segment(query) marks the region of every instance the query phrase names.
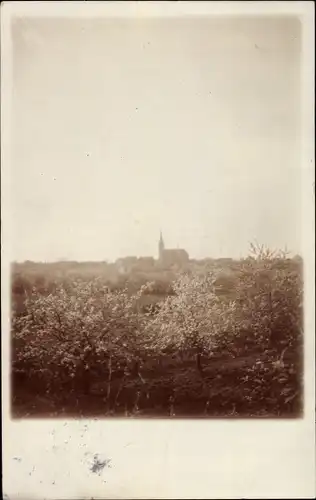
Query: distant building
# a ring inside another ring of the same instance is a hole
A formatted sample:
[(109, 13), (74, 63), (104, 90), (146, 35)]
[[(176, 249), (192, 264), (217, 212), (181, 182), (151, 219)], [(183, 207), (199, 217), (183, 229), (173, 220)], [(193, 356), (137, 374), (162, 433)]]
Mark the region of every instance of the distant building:
[(189, 262), (189, 256), (185, 249), (166, 249), (164, 243), (163, 237), (161, 232), (160, 237), (158, 248), (159, 256), (159, 264), (163, 266), (168, 268), (173, 267), (181, 267), (187, 265)]
[(129, 273), (134, 269), (137, 264), (137, 257), (131, 256), (129, 257), (121, 258), (117, 259), (116, 263), (116, 267), (119, 273), (121, 274), (125, 274)]
[(141, 257), (137, 258), (136, 256), (128, 256), (130, 257), (121, 258), (116, 261), (116, 268), (120, 274), (128, 274), (134, 271), (141, 271), (145, 272), (154, 269), (155, 263), (155, 259), (152, 257)]
[(142, 257), (130, 256), (117, 259), (115, 263), (115, 267), (118, 273), (122, 275), (131, 273), (132, 272), (155, 272), (155, 267), (157, 270), (157, 265), (159, 270), (166, 269), (171, 270), (186, 267), (189, 263), (189, 254), (183, 249), (167, 249), (166, 250), (163, 239), (161, 232), (158, 248), (159, 257), (158, 262), (152, 257)]
[(153, 269), (155, 265), (155, 259), (152, 257), (139, 257), (137, 263), (137, 269), (143, 271), (149, 271)]

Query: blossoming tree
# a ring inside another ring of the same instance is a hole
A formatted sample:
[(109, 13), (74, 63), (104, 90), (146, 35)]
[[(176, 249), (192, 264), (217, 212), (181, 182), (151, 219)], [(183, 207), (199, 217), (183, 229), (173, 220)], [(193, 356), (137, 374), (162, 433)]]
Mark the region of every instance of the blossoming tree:
[(84, 391), (89, 392), (91, 377), (94, 373), (101, 375), (107, 373), (110, 378), (114, 371), (137, 362), (150, 341), (143, 335), (142, 320), (134, 304), (137, 298), (129, 296), (126, 290), (111, 291), (96, 280), (90, 283), (76, 282), (67, 290), (60, 285), (54, 293), (46, 296), (37, 293), (35, 288), (25, 302), (26, 315), (13, 318), (14, 345), (16, 365), (47, 376), (50, 381), (73, 380), (84, 386)]
[(194, 353), (196, 360), (197, 369), (202, 373), (203, 369), (202, 362), (203, 353), (209, 355), (215, 350), (224, 339), (233, 334), (232, 316), (234, 309), (234, 302), (228, 304), (216, 295), (214, 287), (217, 275), (210, 273), (204, 277), (191, 277), (184, 275), (173, 285), (174, 295), (168, 297), (161, 305), (155, 317), (148, 323), (147, 328), (155, 331), (156, 350), (162, 352), (166, 351), (171, 352)]

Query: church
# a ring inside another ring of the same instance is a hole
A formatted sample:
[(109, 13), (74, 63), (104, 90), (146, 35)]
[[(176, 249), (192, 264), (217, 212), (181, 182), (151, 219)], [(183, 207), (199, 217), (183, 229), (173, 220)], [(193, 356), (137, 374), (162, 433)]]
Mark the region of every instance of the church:
[(164, 267), (169, 268), (173, 266), (177, 266), (181, 267), (189, 262), (189, 256), (185, 249), (166, 249), (163, 238), (162, 233), (160, 233), (159, 246), (158, 245), (159, 259), (159, 263)]
[(127, 274), (133, 272), (151, 272), (155, 270), (155, 268), (168, 270), (169, 269), (176, 268), (180, 269), (185, 267), (189, 262), (189, 256), (185, 249), (166, 249), (163, 238), (161, 231), (158, 246), (158, 262), (152, 257), (141, 257), (131, 256), (117, 259), (115, 265), (119, 274)]

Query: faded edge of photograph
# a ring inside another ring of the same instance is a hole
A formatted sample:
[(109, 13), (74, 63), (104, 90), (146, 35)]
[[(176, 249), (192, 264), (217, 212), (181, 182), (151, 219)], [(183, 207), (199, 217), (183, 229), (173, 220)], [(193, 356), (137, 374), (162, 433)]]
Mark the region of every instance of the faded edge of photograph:
[(12, 21), (12, 163), (10, 167), (12, 215), (11, 310), (11, 412), (14, 419), (47, 417), (214, 418), (295, 418), (303, 416), (303, 261), (301, 243), (301, 140), (300, 117), (301, 24), (297, 17), (211, 17), (205, 18), (139, 19), (77, 19), (17, 17)]

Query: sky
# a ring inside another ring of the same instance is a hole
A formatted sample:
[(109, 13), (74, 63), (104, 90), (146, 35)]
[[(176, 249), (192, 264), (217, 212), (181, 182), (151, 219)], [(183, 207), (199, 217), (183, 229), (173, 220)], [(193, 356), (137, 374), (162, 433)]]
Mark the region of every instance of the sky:
[(257, 241), (273, 248), (287, 248), (295, 253), (300, 252), (301, 230), (300, 71), (300, 22), (292, 17), (266, 18), (240, 18), (78, 19), (18, 18), (12, 24), (13, 68), (11, 198), (12, 204), (13, 256), (15, 260), (52, 261), (61, 259), (80, 260), (113, 260), (126, 255), (157, 256), (159, 234), (162, 229), (166, 247), (186, 249), (192, 258), (228, 256), (237, 258), (248, 253), (249, 241)]

